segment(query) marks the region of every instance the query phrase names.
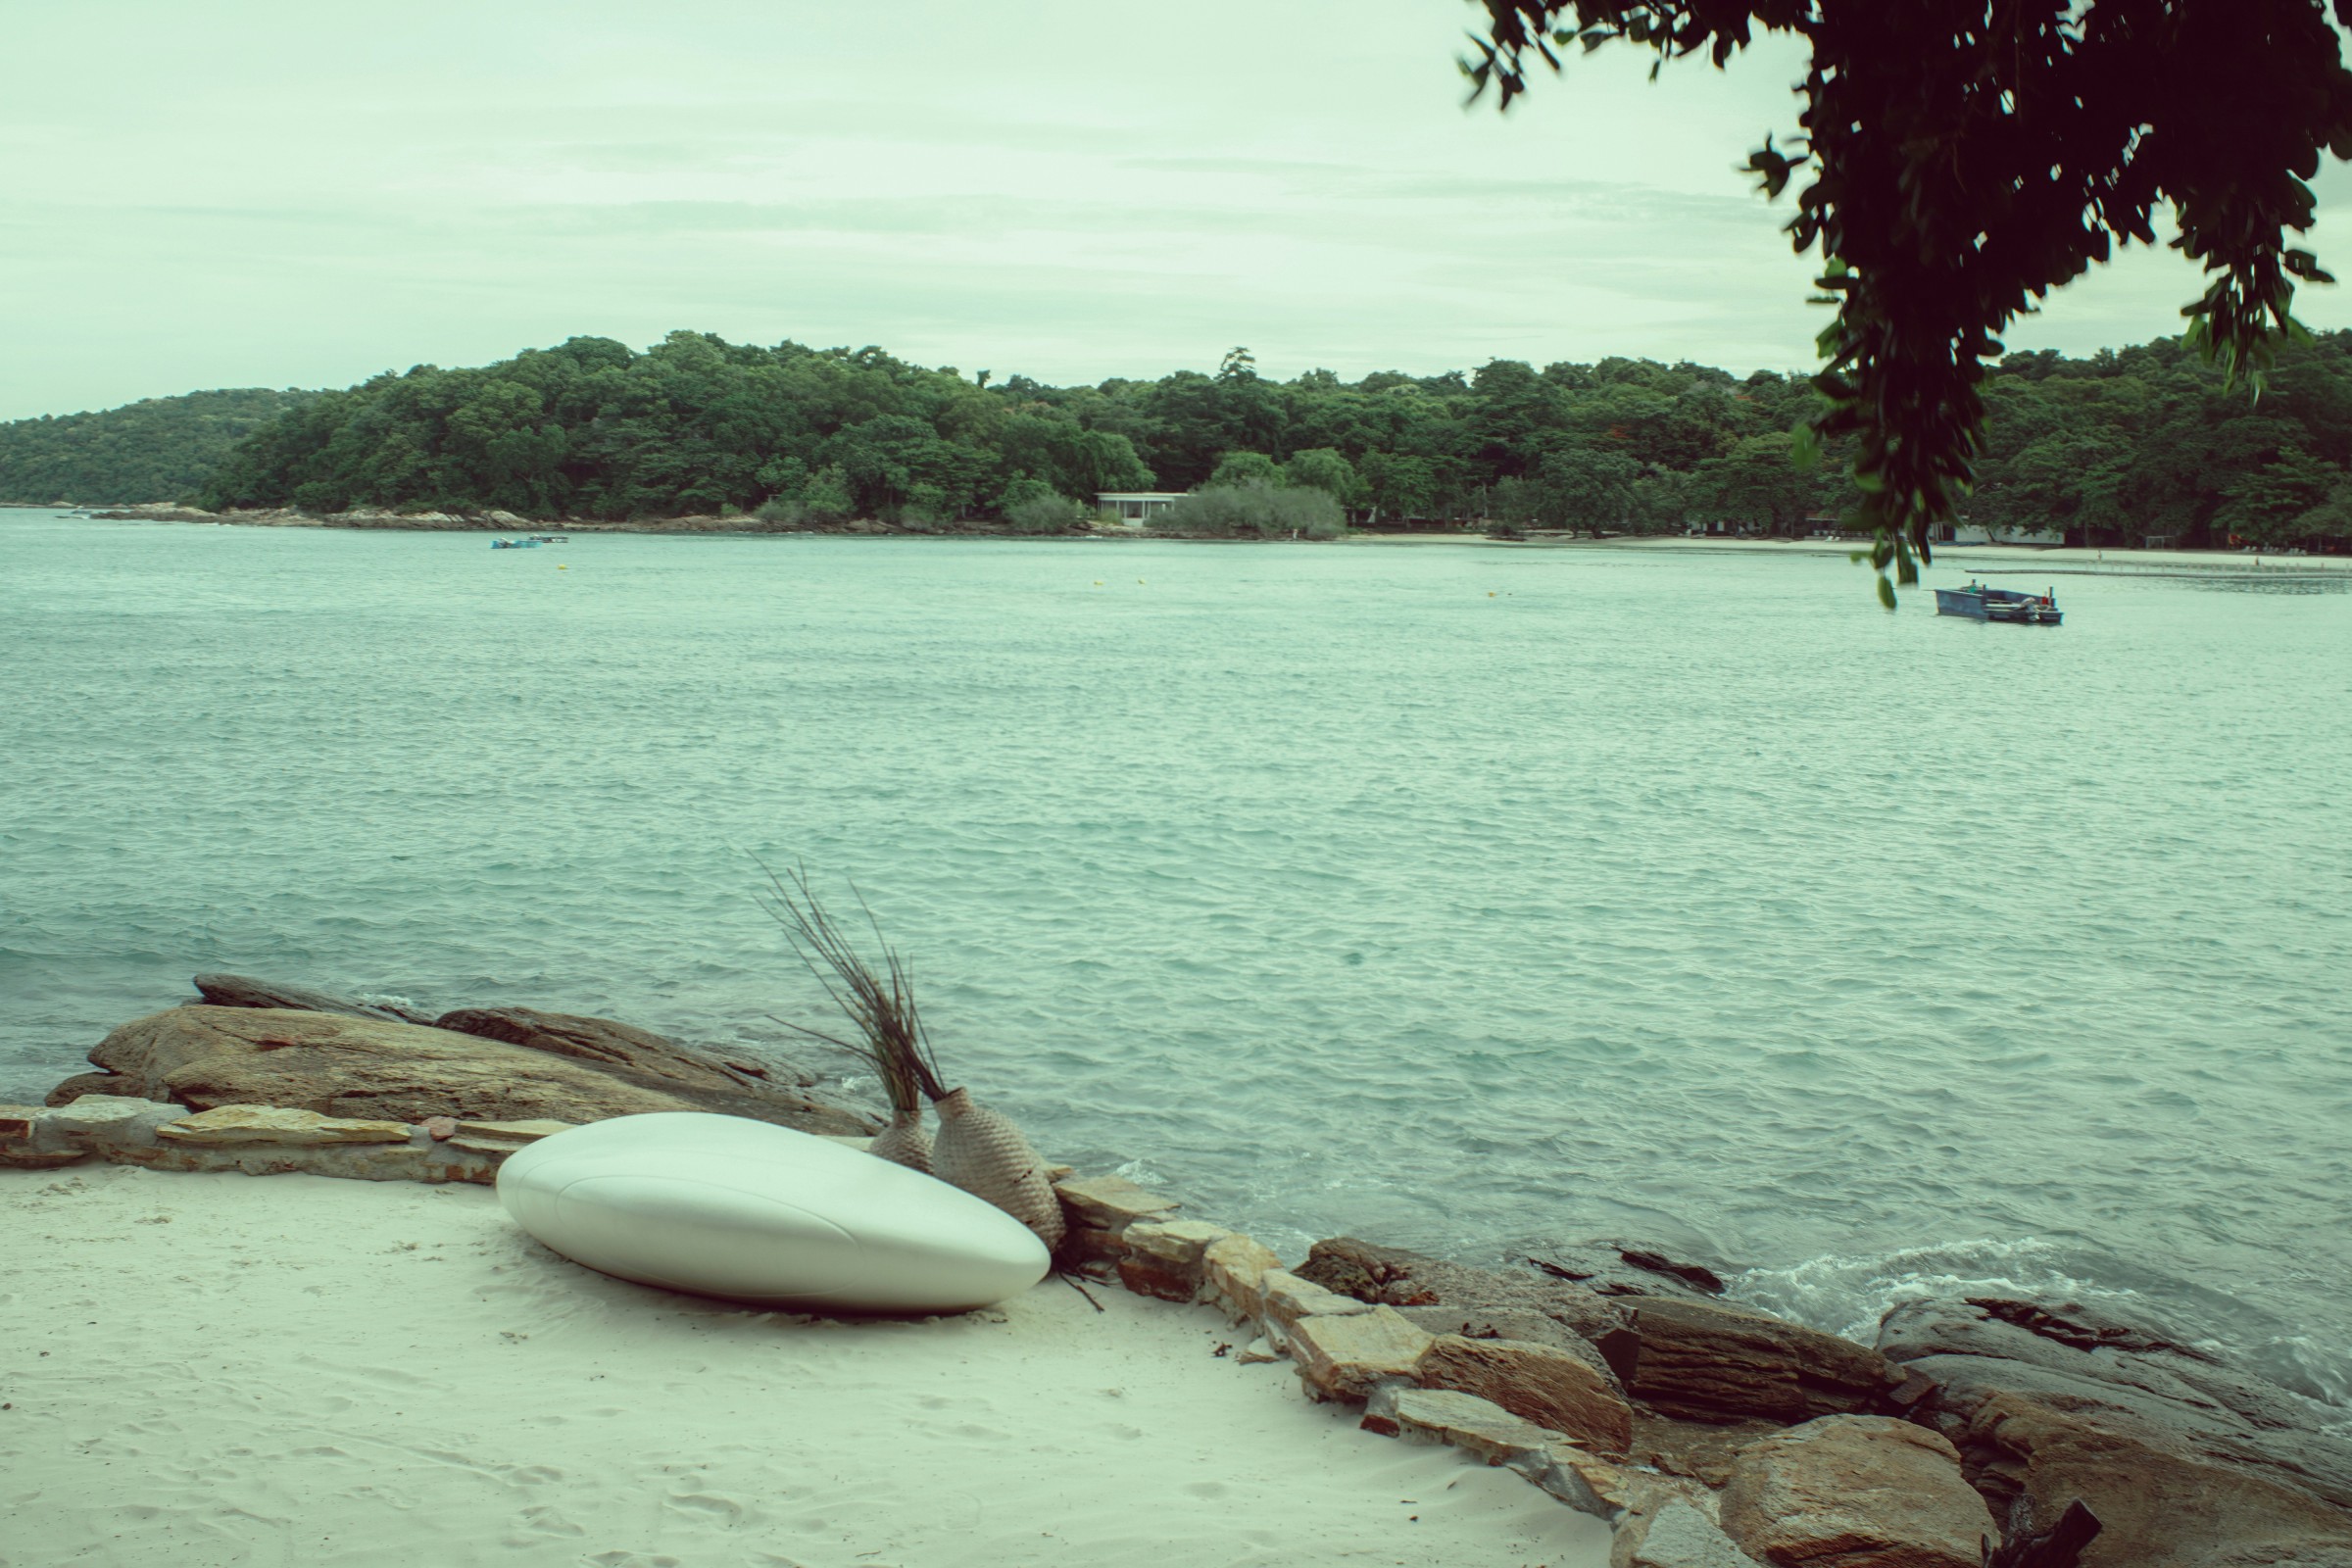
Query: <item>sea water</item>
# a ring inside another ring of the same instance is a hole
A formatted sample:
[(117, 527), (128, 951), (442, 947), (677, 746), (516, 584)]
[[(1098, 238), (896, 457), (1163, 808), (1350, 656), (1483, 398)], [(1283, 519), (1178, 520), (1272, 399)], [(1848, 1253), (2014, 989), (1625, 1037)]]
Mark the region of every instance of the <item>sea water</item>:
[(133, 524), (0, 512), (0, 1099), (37, 1099), (116, 1024), (184, 997), (191, 972), (225, 969), (444, 1005), (510, 1003), (614, 1016), (698, 1042), (796, 1052), (782, 1022), (840, 1027), (755, 900), (768, 865), (803, 865), (839, 914), (862, 899), (908, 956), (947, 1075), (1013, 1112), (1062, 1160), (1129, 1170), (1290, 1252), (1339, 1231), (1482, 1261), (1608, 1235), (1716, 1261), (1740, 1298), (1865, 1338), (1887, 1303), (1920, 1293), (2065, 1295), (2239, 1355), (2352, 1419), (2352, 596), (2276, 573), (2053, 577), (2068, 621), (2056, 630), (1937, 618), (1925, 592), (1883, 613), (1863, 572), (1833, 557), (1500, 548), (609, 536), (495, 553), (482, 536)]

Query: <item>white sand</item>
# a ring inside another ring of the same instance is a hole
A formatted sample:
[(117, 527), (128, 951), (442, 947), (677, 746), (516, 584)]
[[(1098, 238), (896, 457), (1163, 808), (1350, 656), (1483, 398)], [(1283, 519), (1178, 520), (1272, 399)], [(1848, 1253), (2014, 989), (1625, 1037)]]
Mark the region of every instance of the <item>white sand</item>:
[(97, 1167), (0, 1172), (0, 1566), (63, 1566), (599, 1564), (599, 1568), (976, 1568), (980, 1565), (1461, 1564), (1601, 1568), (1607, 1532), (1503, 1471), (1357, 1431), (1351, 1414), (1306, 1402), (1287, 1363), (1244, 1367), (1210, 1352), (1233, 1336), (1219, 1313), (1101, 1292), (1103, 1315), (1054, 1280), (995, 1313), (922, 1323), (808, 1323), (624, 1284), (567, 1263), (519, 1234), (486, 1189)]

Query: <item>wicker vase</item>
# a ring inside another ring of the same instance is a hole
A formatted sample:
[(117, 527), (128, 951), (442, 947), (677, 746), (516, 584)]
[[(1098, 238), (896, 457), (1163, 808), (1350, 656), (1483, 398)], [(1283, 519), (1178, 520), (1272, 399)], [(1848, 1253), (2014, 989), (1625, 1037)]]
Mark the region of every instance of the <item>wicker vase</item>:
[(932, 1140), (924, 1125), (920, 1107), (894, 1113), (887, 1127), (871, 1141), (868, 1152), (877, 1156), (928, 1174), (932, 1172)]
[(1050, 1250), (1060, 1246), (1065, 1228), (1059, 1201), (1045, 1174), (1045, 1163), (1010, 1119), (972, 1101), (967, 1091), (958, 1087), (936, 1102), (942, 1125), (932, 1147), (932, 1173), (942, 1180), (970, 1193), (1013, 1215), (1038, 1235)]

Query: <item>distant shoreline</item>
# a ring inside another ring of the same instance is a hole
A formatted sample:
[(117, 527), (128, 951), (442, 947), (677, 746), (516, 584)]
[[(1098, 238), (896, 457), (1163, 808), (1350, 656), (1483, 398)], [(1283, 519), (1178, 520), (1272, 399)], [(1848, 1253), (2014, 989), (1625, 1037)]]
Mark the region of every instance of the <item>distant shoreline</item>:
[[(727, 517), (706, 514), (628, 520), (535, 521), (511, 514), (402, 514), (374, 511), (317, 515), (291, 511), (211, 513), (192, 508), (144, 504), (88, 509), (93, 519), (157, 521), (232, 526), (478, 533), (549, 531), (609, 534), (998, 540), (1011, 542), (1086, 540), (1215, 544), (1316, 543), (1353, 546), (1478, 547), (1515, 551), (1590, 551), (1848, 557), (1861, 545), (1854, 540), (1788, 540), (1630, 536), (1595, 539), (1544, 538), (1506, 540), (1469, 532), (1358, 532), (1337, 541), (1188, 538), (1127, 530), (1102, 530), (1081, 534), (1028, 534), (991, 528), (910, 528), (864, 519), (826, 528), (780, 527), (754, 516)], [(2352, 575), (2352, 558), (2226, 551), (2159, 551), (2026, 545), (1944, 545), (1935, 551), (1938, 560), (1985, 570), (2048, 570), (2061, 575), (2245, 572)], [(0, 506), (12, 510), (83, 510), (12, 502)]]

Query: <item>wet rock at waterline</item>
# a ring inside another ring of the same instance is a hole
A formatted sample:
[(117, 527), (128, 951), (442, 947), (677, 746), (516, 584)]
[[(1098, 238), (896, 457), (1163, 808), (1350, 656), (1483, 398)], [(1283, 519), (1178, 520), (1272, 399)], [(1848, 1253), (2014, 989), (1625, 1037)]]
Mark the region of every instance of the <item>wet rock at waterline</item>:
[(368, 1002), (310, 988), (228, 973), (208, 973), (194, 976), (192, 982), (204, 1004), (267, 1009), (275, 1008), (326, 1012), (421, 1024), (431, 1023), (431, 1013), (389, 1002)]
[(2352, 1508), (2352, 1438), (2325, 1433), (2311, 1404), (2257, 1377), (2217, 1364), (2210, 1356), (2072, 1305), (2053, 1307), (1984, 1298), (1906, 1303), (1889, 1313), (1881, 1326), (1879, 1348), (1914, 1377), (1912, 1413), (1947, 1429), (1973, 1422), (1980, 1408), (1997, 1396), (2143, 1431), (2156, 1443)]
[(1576, 1243), (1550, 1243), (1532, 1252), (1526, 1261), (1541, 1272), (1578, 1284), (1605, 1297), (1657, 1296), (1701, 1299), (1720, 1298), (1726, 1289), (1721, 1275), (1704, 1264), (1676, 1258), (1656, 1249), (1621, 1241), (1604, 1239)]
[(2201, 1352), (2074, 1306), (1984, 1300), (1912, 1302), (1887, 1314), (1879, 1344), (1911, 1377), (1902, 1394), (1911, 1419), (1930, 1425), (1956, 1444), (1966, 1474), (2018, 1535), (2049, 1530), (2078, 1498), (2098, 1516), (2103, 1530), (2081, 1555), (2082, 1568), (2230, 1568), (2240, 1564), (2352, 1567), (2352, 1442), (2322, 1429), (2319, 1410), (2261, 1379), (2217, 1365)]
[(90, 1094), (172, 1102), (202, 1110), (224, 1104), (279, 1105), (314, 1110), (326, 1115), (417, 1123), (440, 1114), (477, 1120), (589, 1121), (641, 1111), (711, 1110), (823, 1134), (867, 1135), (878, 1129), (877, 1119), (794, 1090), (702, 1090), (684, 1083), (648, 1084), (588, 1061), (450, 1030), (318, 1011), (187, 1005), (134, 1020), (111, 1034), (89, 1053), (100, 1073), (77, 1075), (51, 1092), (48, 1102), (59, 1106)]
[(1880, 1410), (1903, 1377), (1882, 1353), (1841, 1338), (1766, 1315), (1715, 1302), (1665, 1298), (1643, 1298), (1632, 1303), (1641, 1349), (1634, 1395), (1662, 1414), (1696, 1422), (1759, 1418), (1793, 1424), (1827, 1415)]

